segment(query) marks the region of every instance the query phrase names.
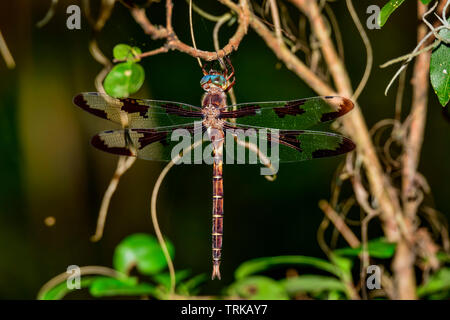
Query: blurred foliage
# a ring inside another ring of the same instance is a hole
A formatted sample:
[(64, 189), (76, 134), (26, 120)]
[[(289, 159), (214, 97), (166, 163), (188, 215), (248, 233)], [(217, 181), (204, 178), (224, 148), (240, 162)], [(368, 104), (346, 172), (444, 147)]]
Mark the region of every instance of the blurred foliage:
[[(348, 283), (351, 283), (351, 270), (353, 262), (341, 256), (346, 255), (354, 259), (359, 259), (357, 255), (361, 253), (361, 248), (344, 248), (333, 251), (331, 259), (332, 263), (318, 258), (301, 256), (281, 256), (260, 258), (247, 261), (237, 268), (235, 275), (236, 280), (224, 289), (222, 295), (202, 298), (217, 299), (223, 298), (232, 299), (277, 300), (317, 298), (318, 299), (350, 299)], [(144, 234), (134, 234), (125, 238), (115, 249), (113, 267), (124, 275), (117, 278), (98, 276), (83, 276), (81, 280), (81, 288), (89, 288), (89, 293), (94, 297), (130, 296), (152, 297), (158, 299), (171, 299), (169, 293), (170, 277), (168, 273), (163, 272), (167, 266), (163, 253), (155, 237)], [(419, 297), (433, 299), (445, 299), (450, 298), (450, 268), (442, 268), (428, 279), (417, 291)], [(188, 298), (198, 294), (200, 290), (200, 286), (206, 279), (206, 275), (198, 275), (192, 278), (189, 270), (178, 270), (176, 274), (176, 294)], [(317, 272), (324, 271), (332, 275), (308, 274), (295, 274), (279, 280), (261, 275), (273, 268), (286, 268), (313, 267)], [(373, 258), (390, 258), (393, 253), (393, 245), (380, 238), (369, 242), (368, 247), (369, 256)], [(66, 283), (62, 282), (51, 288), (42, 295), (41, 299), (48, 300), (62, 299), (66, 294), (70, 293)], [(133, 266), (139, 272), (140, 277), (130, 276)], [(174, 250), (170, 241), (166, 240), (166, 244), (170, 250), (172, 258)]]
[[(80, 283), (81, 288), (88, 288), (90, 294), (94, 297), (131, 296), (149, 296), (160, 299), (168, 298), (168, 293), (170, 281), (168, 274), (162, 272), (168, 267), (163, 252), (154, 236), (143, 234), (132, 234), (124, 239), (115, 249), (113, 263), (115, 270), (119, 273), (117, 278), (101, 276), (82, 276)], [(190, 270), (181, 270), (176, 273), (176, 283), (183, 294), (188, 295), (192, 292), (196, 292), (199, 285), (205, 280), (205, 276), (197, 276), (189, 279), (190, 274)], [(65, 281), (64, 281), (42, 293), (40, 299), (45, 300), (61, 299), (71, 291)], [(173, 246), (170, 241), (165, 241), (172, 258), (174, 254)], [(138, 277), (130, 275), (134, 267), (145, 281), (141, 281)]]

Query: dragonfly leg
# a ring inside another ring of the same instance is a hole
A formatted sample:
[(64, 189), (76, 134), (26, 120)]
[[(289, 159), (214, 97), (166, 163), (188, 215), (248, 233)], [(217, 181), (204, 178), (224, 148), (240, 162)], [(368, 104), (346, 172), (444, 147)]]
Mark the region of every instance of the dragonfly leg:
[[(228, 76), (228, 70), (226, 76), (226, 80), (228, 81), (233, 77), (235, 73), (234, 68), (229, 57), (227, 56), (226, 55), (225, 59), (227, 63), (230, 67), (231, 68), (231, 72)], [(233, 84), (235, 81), (236, 80), (233, 80)]]
[(203, 63), (201, 67), (202, 69), (202, 71), (204, 75), (208, 75), (208, 73), (205, 68)]
[(235, 83), (235, 79), (232, 79), (234, 80), (230, 83), (228, 85), (224, 91), (227, 92), (233, 87)]

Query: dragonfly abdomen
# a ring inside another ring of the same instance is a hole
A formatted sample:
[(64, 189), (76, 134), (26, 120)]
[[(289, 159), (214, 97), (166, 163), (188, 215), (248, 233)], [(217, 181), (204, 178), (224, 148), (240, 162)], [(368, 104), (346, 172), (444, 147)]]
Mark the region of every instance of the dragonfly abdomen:
[(218, 278), (219, 280), (221, 277), (220, 272), (221, 252), (222, 248), (223, 230), (223, 185), (222, 166), (223, 164), (222, 159), (216, 159), (215, 157), (213, 165), (213, 210), (212, 215), (213, 219), (212, 230), (212, 252), (213, 266), (212, 279)]

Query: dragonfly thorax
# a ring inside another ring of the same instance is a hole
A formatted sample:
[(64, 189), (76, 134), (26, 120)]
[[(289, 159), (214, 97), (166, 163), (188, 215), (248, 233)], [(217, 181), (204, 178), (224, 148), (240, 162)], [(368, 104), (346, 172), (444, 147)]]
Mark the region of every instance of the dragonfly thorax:
[(203, 123), (205, 127), (210, 128), (222, 129), (223, 125), (223, 121), (220, 117), (220, 109), (216, 107), (213, 105), (208, 105), (203, 107), (202, 112), (204, 117), (203, 122)]

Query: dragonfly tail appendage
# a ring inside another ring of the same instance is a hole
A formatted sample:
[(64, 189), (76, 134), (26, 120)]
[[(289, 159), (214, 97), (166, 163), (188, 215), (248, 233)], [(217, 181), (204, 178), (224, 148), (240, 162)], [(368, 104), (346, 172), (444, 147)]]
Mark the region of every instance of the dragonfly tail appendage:
[(223, 187), (222, 164), (222, 159), (216, 161), (216, 158), (213, 164), (213, 204), (212, 245), (212, 252), (213, 266), (212, 279), (218, 278), (220, 281), (220, 268), (221, 256), (223, 233)]

